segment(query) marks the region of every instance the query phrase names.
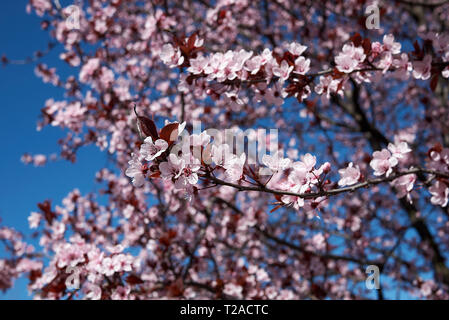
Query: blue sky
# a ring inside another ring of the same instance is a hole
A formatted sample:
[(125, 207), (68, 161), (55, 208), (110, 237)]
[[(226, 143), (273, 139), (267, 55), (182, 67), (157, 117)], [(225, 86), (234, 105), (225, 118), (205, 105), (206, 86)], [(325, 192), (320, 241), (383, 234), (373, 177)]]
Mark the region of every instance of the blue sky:
[[(47, 127), (39, 132), (35, 128), (41, 109), (48, 98), (62, 99), (63, 91), (48, 84), (44, 84), (34, 73), (35, 63), (25, 65), (10, 65), (0, 68), (0, 94), (1, 98), (0, 135), (1, 154), (0, 159), (0, 217), (3, 225), (11, 226), (27, 235), (31, 234), (27, 222), (28, 215), (37, 209), (36, 204), (46, 199), (52, 199), (54, 203), (59, 204), (64, 196), (76, 186), (83, 193), (91, 191), (94, 187), (94, 173), (106, 163), (106, 154), (98, 151), (93, 147), (83, 148), (78, 155), (78, 161), (74, 164), (64, 161), (51, 162), (44, 167), (27, 166), (20, 162), (21, 155), (26, 152), (33, 154), (41, 153), (48, 155), (60, 151), (56, 141), (66, 134), (59, 128)], [(11, 59), (22, 59), (33, 54), (37, 50), (45, 50), (49, 39), (48, 34), (40, 29), (38, 17), (25, 11), (27, 0), (16, 0), (12, 1), (3, 1), (0, 13), (0, 55), (4, 54)], [(19, 280), (13, 288), (5, 294), (0, 293), (0, 299), (22, 299), (29, 298), (26, 288), (26, 280)], [(60, 49), (56, 48), (42, 60), (50, 66), (63, 67), (58, 57)], [(4, 254), (0, 248), (0, 257)]]

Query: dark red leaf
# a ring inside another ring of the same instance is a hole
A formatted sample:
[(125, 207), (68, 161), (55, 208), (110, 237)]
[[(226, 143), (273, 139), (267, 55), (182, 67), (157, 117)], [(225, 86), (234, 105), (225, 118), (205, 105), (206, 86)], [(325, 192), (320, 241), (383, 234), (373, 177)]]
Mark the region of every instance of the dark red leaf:
[(187, 46), (189, 50), (193, 49), (194, 47), (195, 42), (197, 37), (196, 33), (193, 33), (188, 39)]
[(140, 134), (143, 139), (149, 136), (151, 136), (153, 140), (154, 141), (158, 139), (158, 137), (157, 128), (155, 124), (151, 119), (141, 116), (138, 117), (138, 123), (137, 121), (139, 132)]
[(372, 47), (370, 39), (366, 38), (364, 40), (363, 38), (363, 42), (362, 44), (364, 51), (364, 52), (367, 56), (371, 50), (371, 46)]
[(48, 200), (46, 200), (42, 203), (38, 203), (37, 205), (39, 209), (40, 209), (49, 225), (51, 225), (53, 220), (56, 216), (56, 214), (55, 213), (51, 211), (51, 202)]
[(421, 50), (420, 46), (417, 40), (413, 43), (414, 48), (414, 52), (411, 52), (418, 58), (422, 58), (423, 54)]
[(153, 120), (143, 116), (139, 116), (136, 111), (136, 107), (134, 107), (134, 111), (137, 117), (137, 125), (141, 138), (144, 139), (149, 136), (151, 136), (153, 140), (154, 141), (158, 139), (158, 135), (157, 128)]
[(164, 140), (169, 144), (177, 140), (178, 136), (178, 129), (179, 123), (172, 123), (163, 127), (160, 132), (160, 138)]
[(135, 275), (132, 274), (127, 277), (126, 282), (131, 285), (141, 284), (145, 282), (142, 279)]
[(362, 38), (360, 34), (358, 33), (354, 34), (350, 39), (354, 44), (357, 47), (361, 45), (362, 43)]

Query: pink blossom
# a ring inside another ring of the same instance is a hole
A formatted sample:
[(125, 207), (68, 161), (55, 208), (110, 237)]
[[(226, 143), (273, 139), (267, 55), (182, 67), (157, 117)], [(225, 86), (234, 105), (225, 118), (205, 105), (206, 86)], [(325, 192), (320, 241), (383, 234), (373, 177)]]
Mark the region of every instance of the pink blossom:
[(283, 80), (287, 80), (289, 78), (290, 74), (294, 67), (293, 66), (289, 66), (288, 62), (285, 60), (283, 60), (280, 66), (277, 66), (273, 67), (273, 74)]
[(393, 54), (399, 54), (401, 50), (401, 43), (397, 42), (394, 42), (394, 37), (392, 34), (388, 34), (383, 37), (383, 49), (387, 51), (389, 51)]
[(267, 103), (272, 104), (277, 106), (281, 106), (284, 102), (283, 96), (284, 98), (286, 95), (285, 91), (283, 90), (282, 85), (278, 82), (276, 82), (274, 86), (268, 88), (266, 89), (264, 97)]
[(315, 87), (315, 91), (317, 94), (321, 94), (326, 93), (326, 96), (328, 100), (330, 98), (330, 94), (333, 93), (337, 92), (339, 82), (338, 80), (334, 80), (332, 76), (322, 76), (319, 78), (320, 82)]
[(162, 162), (159, 166), (162, 176), (165, 179), (177, 179), (182, 173), (182, 172), (186, 165), (184, 159), (179, 157), (172, 153), (171, 153), (168, 158), (168, 162)]
[(132, 271), (132, 267), (134, 262), (134, 260), (132, 256), (128, 254), (117, 254), (112, 257), (112, 265), (114, 266), (114, 270), (117, 272), (128, 272)]
[(287, 158), (283, 158), (281, 152), (282, 151), (277, 151), (275, 154), (271, 155), (263, 155), (262, 159), (262, 163), (268, 167), (273, 173), (283, 170), (284, 170), (289, 167), (291, 161)]
[(342, 72), (346, 73), (350, 73), (355, 70), (358, 64), (358, 62), (350, 55), (342, 53), (340, 53), (335, 59), (335, 61), (337, 65), (337, 69)]
[(406, 53), (402, 53), (399, 58), (397, 58), (393, 59), (392, 64), (396, 69), (395, 74), (396, 77), (403, 80), (407, 80), (409, 77), (409, 75), (412, 70), (412, 65), (409, 61), (408, 55)]
[(307, 49), (307, 46), (304, 46), (299, 43), (295, 42), (291, 43), (287, 46), (288, 51), (294, 55), (299, 56), (301, 56), (303, 52)]
[(238, 72), (243, 69), (244, 66), (246, 62), (250, 59), (253, 54), (253, 52), (251, 51), (247, 51), (242, 49), (240, 50), (234, 54), (232, 64), (235, 72)]
[(408, 174), (410, 175), (405, 175), (398, 178), (393, 181), (392, 184), (395, 188), (396, 189), (398, 198), (401, 198), (407, 195), (413, 190), (414, 184), (416, 180), (416, 175), (414, 174)]
[(213, 55), (209, 58), (209, 62), (207, 66), (205, 66), (204, 71), (206, 75), (210, 75), (206, 78), (209, 80), (212, 80), (216, 78), (218, 74), (221, 74), (223, 69), (227, 66), (224, 62), (224, 57), (223, 53), (219, 52)]
[(111, 87), (111, 86), (114, 81), (114, 74), (112, 70), (107, 68), (103, 66), (101, 69), (101, 71), (99, 77), (100, 82), (103, 88), (107, 88)]
[(207, 133), (208, 132), (204, 131), (199, 134), (193, 134), (190, 136), (191, 140), (191, 145), (199, 147), (200, 146), (205, 146), (209, 143), (211, 138)]
[(225, 100), (232, 110), (236, 111), (240, 111), (244, 107), (246, 99), (245, 100), (239, 97), (237, 92), (225, 92)]
[(312, 237), (312, 241), (313, 245), (316, 250), (324, 250), (326, 247), (326, 240), (322, 233), (318, 233)]
[[(446, 66), (442, 71), (442, 76), (445, 78), (449, 78), (449, 66)], [(445, 53), (444, 53), (443, 57), (443, 61), (445, 62), (449, 62), (449, 47)]]
[(184, 58), (179, 50), (174, 48), (171, 44), (164, 44), (161, 51), (159, 56), (163, 62), (171, 68), (172, 68), (176, 67), (180, 65), (184, 62)]
[(233, 156), (230, 151), (229, 145), (225, 144), (213, 144), (211, 148), (211, 158), (213, 161), (217, 166), (224, 166), (229, 160)]
[(221, 62), (221, 66), (218, 73), (216, 75), (217, 81), (222, 82), (228, 80), (234, 80), (237, 76), (237, 72), (240, 70), (238, 65), (236, 64), (234, 59), (236, 54), (233, 51), (229, 50), (223, 55), (223, 59)]
[(359, 167), (357, 166), (354, 167), (352, 162), (350, 162), (347, 168), (343, 169), (341, 169), (338, 171), (341, 177), (341, 178), (338, 183), (339, 186), (347, 186), (352, 185), (358, 182), (360, 178), (361, 175)]
[(202, 56), (199, 56), (195, 59), (190, 59), (190, 62), (191, 66), (186, 70), (194, 74), (199, 74), (203, 73), (205, 69), (208, 65), (208, 59)]
[(237, 298), (241, 298), (242, 296), (243, 288), (239, 285), (237, 285), (233, 283), (226, 283), (224, 287), (224, 288), (223, 292), (228, 295)]
[(32, 229), (34, 229), (38, 227), (42, 217), (42, 215), (36, 212), (32, 212), (30, 216), (28, 217), (29, 227)]
[(100, 59), (98, 58), (90, 58), (83, 66), (79, 74), (79, 78), (81, 82), (86, 82), (91, 78), (95, 71), (99, 69), (100, 65)]
[(149, 137), (145, 138), (144, 142), (141, 147), (140, 152), (141, 156), (147, 161), (151, 161), (158, 157), (164, 152), (168, 149), (168, 144), (165, 140), (161, 139), (156, 140), (154, 144), (151, 136), (147, 136)]
[(354, 71), (360, 63), (364, 61), (366, 57), (364, 53), (363, 48), (359, 47), (356, 48), (352, 43), (348, 44), (345, 44), (342, 49), (341, 53), (335, 57), (335, 60), (338, 70), (345, 73), (350, 73)]
[(111, 257), (107, 257), (102, 260), (101, 270), (101, 274), (102, 273), (107, 276), (112, 276), (116, 271), (115, 263)]
[(175, 188), (178, 189), (185, 189), (190, 187), (190, 185), (194, 185), (197, 184), (198, 180), (198, 176), (197, 171), (201, 168), (201, 164), (200, 162), (197, 158), (191, 157), (191, 158), (188, 164), (182, 169), (181, 173), (175, 182)]
[(240, 180), (242, 176), (243, 172), (243, 168), (245, 164), (246, 159), (246, 155), (247, 154), (243, 153), (239, 156), (235, 156), (230, 159), (224, 165), (225, 170), (226, 168), (226, 175), (229, 180), (234, 182)]
[(140, 187), (144, 184), (145, 178), (145, 177), (144, 173), (146, 168), (143, 165), (139, 159), (140, 158), (133, 154), (133, 158), (128, 162), (129, 167), (127, 168), (125, 172), (126, 176), (132, 178), (132, 182), (135, 187)]
[(78, 245), (69, 243), (65, 243), (60, 245), (56, 247), (57, 261), (57, 265), (59, 268), (70, 267), (75, 267), (76, 265), (85, 261), (84, 253)]
[(385, 149), (380, 150), (382, 151), (375, 151), (373, 154), (373, 158), (370, 163), (370, 166), (375, 170), (374, 175), (379, 176), (385, 174), (388, 176), (392, 173), (393, 168), (397, 165), (398, 161), (396, 157), (393, 157), (389, 151)]
[(371, 50), (374, 56), (378, 56), (383, 50), (384, 49), (382, 44), (380, 42), (374, 41), (376, 42), (372, 42), (371, 46)]
[(304, 154), (306, 155), (301, 156), (301, 161), (297, 162), (296, 162), (293, 164), (295, 168), (308, 172), (312, 171), (316, 163), (316, 157), (310, 154), (311, 153)]
[(304, 75), (310, 70), (310, 59), (305, 59), (302, 55), (295, 60), (295, 65), (294, 72), (299, 74)]
[(41, 166), (45, 165), (47, 161), (47, 157), (46, 156), (41, 154), (38, 154), (34, 156), (33, 161), (34, 165), (37, 166)]
[(24, 154), (23, 154), (20, 160), (25, 164), (31, 164), (33, 162), (33, 158), (31, 154), (26, 153)]
[(431, 203), (435, 205), (440, 205), (438, 206), (444, 207), (447, 205), (449, 196), (449, 187), (443, 182), (437, 180), (429, 189), (429, 191), (432, 195), (431, 199)]
[(260, 69), (263, 64), (263, 58), (260, 56), (255, 56), (250, 59), (246, 61), (245, 68), (248, 71), (252, 74), (256, 74)]
[(33, 7), (35, 8), (37, 15), (42, 16), (44, 15), (45, 11), (47, 11), (51, 10), (52, 6), (51, 0), (31, 0), (30, 2)]
[(417, 61), (413, 62), (413, 75), (416, 79), (420, 79), (425, 80), (429, 79), (431, 75), (431, 70), (432, 56), (430, 55), (426, 55), (422, 61)]
[(388, 150), (391, 152), (392, 156), (398, 159), (404, 159), (407, 153), (409, 153), (412, 151), (409, 147), (407, 143), (408, 142), (404, 142), (404, 141), (397, 144), (388, 143)]
[(99, 286), (89, 282), (84, 286), (84, 290), (86, 295), (86, 299), (91, 300), (100, 300), (101, 298), (102, 291), (100, 287)]
[(377, 62), (376, 67), (383, 70), (381, 71), (384, 73), (385, 73), (389, 70), (393, 62), (393, 57), (391, 53), (392, 52), (383, 52), (379, 61)]
[(128, 286), (118, 286), (114, 291), (111, 296), (112, 299), (115, 300), (125, 300), (130, 299), (130, 294), (131, 288)]

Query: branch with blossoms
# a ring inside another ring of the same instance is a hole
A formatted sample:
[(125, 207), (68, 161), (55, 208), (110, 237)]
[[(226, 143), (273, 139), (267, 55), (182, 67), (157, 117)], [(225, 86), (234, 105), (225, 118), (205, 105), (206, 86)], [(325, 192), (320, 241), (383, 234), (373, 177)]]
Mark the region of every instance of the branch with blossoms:
[(329, 197), (348, 192), (353, 192), (362, 188), (367, 188), (379, 184), (393, 181), (401, 177), (421, 173), (431, 174), (432, 176), (431, 180), (438, 178), (442, 178), (449, 179), (449, 174), (432, 170), (420, 168), (411, 168), (409, 170), (398, 172), (393, 175), (381, 178), (368, 179), (362, 182), (357, 183), (347, 187), (324, 190), (317, 192), (297, 193), (284, 190), (274, 190), (263, 186), (259, 187), (255, 186), (246, 186), (228, 182), (212, 176), (207, 177), (212, 181), (218, 185), (230, 186), (239, 190), (240, 191), (256, 191), (274, 194), (274, 195), (287, 196), (292, 196), (305, 199), (312, 199), (324, 196)]
[[(436, 147), (429, 151), (429, 157), (433, 160), (430, 168), (411, 167), (405, 170), (397, 170), (398, 164), (406, 159), (411, 150), (405, 141), (390, 143), (387, 149), (374, 152), (370, 164), (375, 176), (380, 178), (364, 179), (359, 167), (351, 162), (347, 167), (338, 170), (341, 177), (337, 187), (326, 177), (331, 171), (331, 165), (327, 162), (317, 168), (315, 156), (306, 153), (299, 162), (283, 157), (280, 151), (262, 156), (262, 164), (250, 164), (246, 153), (237, 154), (233, 152), (234, 147), (224, 143), (222, 137), (211, 137), (205, 130), (199, 134), (190, 134), (184, 131), (185, 123), (181, 124), (177, 122), (167, 123), (159, 132), (153, 120), (136, 114), (138, 129), (144, 141), (129, 163), (126, 175), (132, 178), (136, 187), (142, 186), (146, 178), (153, 179), (162, 178), (173, 182), (176, 190), (184, 190), (189, 199), (204, 188), (209, 188), (221, 185), (235, 188), (240, 191), (252, 191), (273, 194), (277, 205), (272, 211), (284, 206), (292, 206), (297, 209), (304, 207), (315, 209), (325, 206), (329, 197), (389, 182), (395, 187), (400, 198), (408, 196), (411, 203), (410, 193), (413, 189), (417, 174), (428, 174), (432, 176), (427, 182), (437, 181), (429, 190), (432, 195), (431, 203), (443, 206), (447, 206), (449, 191), (449, 150)], [(200, 187), (200, 181), (204, 186)], [(307, 204), (304, 200), (310, 200)]]
[[(191, 92), (199, 88), (215, 100), (224, 95), (226, 102), (243, 105), (242, 101), (239, 97), (239, 91), (242, 85), (246, 85), (253, 90), (255, 103), (264, 102), (281, 107), (285, 98), (294, 97), (300, 102), (310, 97), (313, 89), (318, 95), (326, 94), (327, 99), (336, 94), (342, 96), (351, 76), (359, 83), (370, 82), (374, 72), (392, 72), (395, 78), (406, 79), (412, 71), (415, 79), (427, 80), (431, 77), (430, 88), (435, 91), (440, 73), (445, 78), (449, 78), (449, 56), (444, 50), (446, 38), (442, 36), (434, 39), (434, 50), (428, 48), (426, 43), (421, 46), (415, 41), (414, 51), (409, 54), (401, 53), (401, 44), (395, 40), (393, 35), (384, 35), (383, 43), (373, 42), (368, 38), (363, 38), (358, 33), (352, 36), (349, 42), (343, 46), (342, 50), (335, 58), (335, 66), (311, 74), (311, 60), (304, 56), (308, 47), (296, 42), (288, 43), (285, 49), (277, 48), (273, 51), (267, 48), (260, 54), (245, 50), (221, 52), (204, 55), (203, 41), (195, 33), (187, 38), (174, 36), (174, 45), (165, 43), (160, 54), (161, 60), (171, 68), (179, 67), (181, 71), (187, 69), (187, 75), (182, 74), (179, 88), (181, 92)], [(440, 56), (433, 57), (434, 51)], [(319, 76), (319, 83), (314, 82)]]

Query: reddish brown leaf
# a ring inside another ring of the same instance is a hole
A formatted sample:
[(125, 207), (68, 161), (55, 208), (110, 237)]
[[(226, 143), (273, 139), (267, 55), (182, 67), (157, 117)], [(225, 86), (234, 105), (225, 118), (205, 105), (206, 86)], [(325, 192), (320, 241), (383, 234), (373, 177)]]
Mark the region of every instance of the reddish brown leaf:
[(361, 45), (362, 43), (362, 38), (360, 34), (358, 33), (354, 34), (350, 39), (354, 44), (357, 47)]
[(414, 55), (419, 59), (421, 59), (423, 55), (423, 53), (417, 40), (413, 43), (414, 48), (413, 55)]
[(126, 280), (127, 283), (132, 285), (141, 284), (145, 282), (139, 277), (133, 274), (132, 274), (128, 276)]
[(160, 138), (164, 140), (169, 144), (177, 140), (178, 136), (178, 129), (179, 123), (172, 123), (163, 127), (160, 132)]
[(56, 216), (56, 214), (55, 213), (51, 211), (51, 202), (48, 200), (46, 200), (42, 203), (38, 203), (37, 205), (39, 209), (40, 209), (49, 225), (51, 225), (53, 220)]
[(154, 122), (150, 119), (142, 116), (137, 116), (137, 121), (139, 132), (142, 138), (145, 139), (146, 137), (151, 136), (153, 140), (154, 141), (158, 139), (157, 127), (156, 126)]
[(134, 106), (134, 111), (136, 115), (137, 119), (137, 125), (141, 138), (144, 139), (149, 136), (151, 136), (153, 140), (154, 141), (158, 139), (157, 127), (156, 126), (153, 120), (143, 116), (139, 116), (136, 110), (136, 106)]
[(362, 46), (364, 50), (364, 52), (367, 56), (371, 50), (372, 45), (370, 39), (366, 38), (364, 39), (363, 40)]

